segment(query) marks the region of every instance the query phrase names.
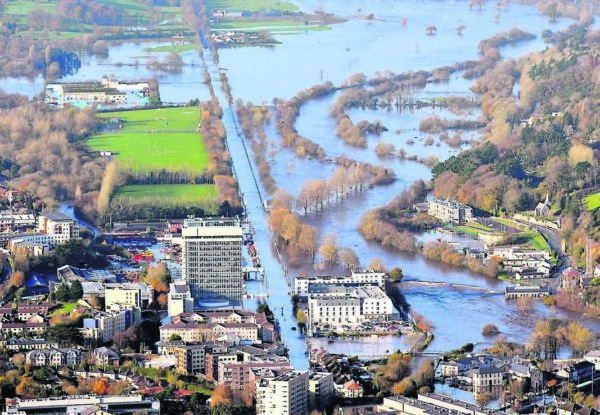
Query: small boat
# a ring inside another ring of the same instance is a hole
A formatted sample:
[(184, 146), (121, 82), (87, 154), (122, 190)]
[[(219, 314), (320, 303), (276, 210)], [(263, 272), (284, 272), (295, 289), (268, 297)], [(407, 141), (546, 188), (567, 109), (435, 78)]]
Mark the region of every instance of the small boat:
[(330, 338), (329, 340), (328, 338), (328, 343), (334, 343), (334, 339)]
[(291, 329), (295, 331), (296, 329), (297, 331), (297, 327), (295, 326), (294, 325)]

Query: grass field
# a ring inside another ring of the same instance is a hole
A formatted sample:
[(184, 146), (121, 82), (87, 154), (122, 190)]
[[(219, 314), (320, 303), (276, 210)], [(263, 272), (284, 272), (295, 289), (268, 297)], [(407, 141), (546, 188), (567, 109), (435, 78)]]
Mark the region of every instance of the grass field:
[[(147, 30), (160, 34), (162, 31), (187, 30), (182, 18), (180, 7), (160, 6), (154, 6), (152, 15), (149, 8), (143, 4), (143, 0), (96, 0), (101, 3), (125, 11), (131, 20), (118, 25), (119, 29), (126, 25), (125, 34), (130, 33), (127, 26), (133, 26), (132, 20), (137, 25), (145, 26)], [(12, 20), (22, 25), (29, 25), (29, 13), (33, 10), (41, 10), (48, 13), (55, 14), (57, 9), (57, 1), (42, 2), (30, 0), (13, 0), (7, 2), (3, 17), (8, 17)], [(33, 33), (35, 37), (50, 35), (53, 38), (70, 38), (92, 32), (93, 28), (90, 24), (74, 23), (58, 31), (38, 31)], [(162, 24), (155, 20), (157, 16), (161, 16)], [(110, 32), (112, 26), (102, 26)], [(168, 33), (164, 35), (170, 38), (173, 33)]]
[(202, 207), (206, 210), (214, 209), (217, 205), (217, 193), (215, 185), (203, 185), (183, 184), (181, 185), (129, 185), (119, 188), (113, 196), (113, 203), (124, 203), (130, 205), (146, 205), (150, 203), (165, 207), (186, 206), (197, 206)]
[(169, 53), (173, 52), (178, 53), (186, 52), (192, 50), (197, 50), (197, 45), (193, 43), (185, 43), (183, 44), (176, 44), (178, 45), (168, 44), (144, 49), (145, 52), (156, 53)]
[(332, 30), (331, 26), (323, 25), (305, 25), (300, 22), (292, 20), (264, 20), (256, 19), (250, 20), (239, 19), (234, 21), (232, 20), (225, 22), (215, 23), (211, 24), (211, 29), (216, 30), (235, 30), (254, 31), (267, 30), (275, 33), (290, 32), (319, 31)]
[(240, 11), (245, 11), (254, 12), (266, 10), (275, 10), (283, 12), (297, 11), (298, 7), (294, 4), (290, 2), (274, 0), (208, 0), (206, 5), (208, 10), (215, 8), (218, 9), (226, 9)]
[(105, 113), (100, 116), (104, 118), (119, 118), (122, 122), (122, 128), (118, 132), (98, 135), (88, 140), (88, 146), (95, 151), (110, 151), (114, 153), (121, 169), (134, 174), (146, 174), (163, 170), (191, 174), (203, 173), (208, 164), (208, 156), (201, 136), (196, 130), (198, 125), (199, 115), (198, 109), (194, 107), (142, 110)]
[(550, 247), (544, 238), (540, 233), (534, 231), (532, 232), (528, 232), (521, 234), (528, 239), (529, 244), (533, 249), (550, 251), (551, 249)]
[(72, 303), (64, 303), (61, 308), (58, 309), (51, 313), (50, 316), (51, 317), (58, 315), (64, 314), (68, 314), (72, 312), (76, 305), (75, 301)]
[(460, 225), (456, 225), (448, 224), (444, 226), (459, 233), (476, 238), (477, 238), (478, 234), (478, 233), (477, 229), (471, 227)]
[(584, 199), (588, 211), (592, 211), (600, 207), (600, 192), (596, 192), (598, 193), (593, 193), (586, 196)]

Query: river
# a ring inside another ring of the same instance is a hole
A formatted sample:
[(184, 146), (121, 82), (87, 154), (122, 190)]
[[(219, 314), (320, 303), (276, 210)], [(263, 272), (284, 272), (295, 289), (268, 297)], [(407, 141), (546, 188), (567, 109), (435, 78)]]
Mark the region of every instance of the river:
[[(478, 57), (477, 44), (483, 39), (515, 27), (532, 32), (536, 39), (500, 48), (504, 58), (511, 59), (546, 47), (539, 36), (544, 29), (561, 30), (573, 22), (565, 18), (554, 24), (530, 6), (516, 5), (498, 9), (488, 3), (482, 10), (470, 9), (466, 1), (380, 1), (357, 2), (335, 1), (302, 1), (303, 10), (312, 11), (320, 7), (326, 12), (332, 12), (349, 19), (347, 23), (333, 26), (330, 31), (310, 32), (278, 36), (284, 44), (268, 48), (237, 48), (220, 50), (220, 66), (226, 69), (234, 96), (256, 103), (270, 102), (273, 97), (287, 98), (312, 85), (328, 80), (338, 85), (351, 74), (361, 72), (370, 75), (388, 70), (398, 73), (410, 70), (426, 70)], [(390, 185), (376, 188), (327, 209), (323, 213), (306, 215), (305, 221), (320, 228), (321, 234), (335, 233), (341, 245), (354, 248), (364, 265), (374, 256), (383, 258), (388, 267), (400, 266), (408, 279), (463, 284), (475, 289), (408, 284), (402, 289), (412, 308), (427, 318), (434, 327), (435, 339), (429, 349), (439, 351), (457, 347), (467, 342), (489, 343), (494, 340), (481, 335), (481, 328), (488, 322), (494, 323), (509, 340), (525, 342), (538, 319), (544, 317), (577, 318), (595, 330), (600, 328), (597, 320), (583, 319), (574, 314), (538, 303), (531, 311), (519, 312), (514, 302), (506, 302), (501, 294), (488, 294), (487, 290), (503, 290), (507, 283), (449, 265), (428, 260), (420, 256), (398, 252), (364, 240), (357, 230), (362, 212), (383, 205), (418, 178), (430, 179), (430, 168), (415, 162), (395, 159), (379, 160), (372, 149), (378, 140), (393, 144), (421, 157), (433, 155), (442, 160), (459, 151), (445, 144), (426, 146), (423, 140), (429, 135), (418, 131), (419, 120), (432, 114), (449, 119), (458, 117), (445, 109), (426, 108), (414, 111), (396, 112), (353, 109), (349, 113), (353, 121), (380, 119), (389, 130), (378, 137), (370, 137), (368, 149), (356, 149), (341, 142), (335, 135), (335, 121), (327, 114), (336, 95), (310, 101), (302, 107), (296, 126), (299, 133), (314, 140), (325, 148), (330, 158), (342, 154), (358, 160), (386, 166), (396, 173), (398, 180)], [(272, 173), (277, 184), (296, 195), (304, 179), (329, 177), (336, 166), (307, 159), (298, 159), (292, 151), (278, 147), (272, 159)], [(387, 338), (376, 346), (372, 339), (326, 344), (329, 351), (368, 354), (376, 349), (391, 350), (404, 347), (402, 338)], [(455, 75), (448, 82), (429, 85), (418, 96), (469, 95), (471, 83)], [(275, 287), (272, 282), (279, 279), (269, 273), (271, 305), (288, 304), (287, 285)], [(301, 272), (315, 273), (336, 272), (315, 270), (311, 262), (289, 270), (290, 281)], [(370, 13), (383, 20), (369, 22), (351, 16)], [(242, 175), (240, 185), (244, 192), (255, 185)], [(439, 28), (436, 36), (425, 35), (425, 27), (432, 24)], [(463, 132), (463, 139), (479, 139), (477, 132)], [(461, 37), (456, 34), (455, 27), (460, 24), (467, 26)], [(271, 126), (269, 137), (275, 142), (279, 141)], [(239, 63), (252, 62), (252, 71)], [(480, 112), (474, 111), (467, 117), (476, 118)], [(406, 144), (412, 138), (415, 144)]]
[[(269, 102), (275, 97), (289, 98), (307, 87), (328, 80), (338, 85), (355, 72), (363, 72), (369, 76), (388, 70), (398, 73), (410, 70), (426, 70), (478, 57), (477, 45), (481, 40), (516, 26), (531, 32), (539, 38), (500, 49), (505, 58), (516, 58), (528, 52), (546, 48), (539, 36), (544, 29), (560, 30), (572, 23), (568, 18), (552, 23), (532, 7), (514, 4), (506, 8), (497, 8), (489, 3), (481, 10), (469, 8), (468, 1), (404, 0), (347, 1), (343, 0), (303, 0), (300, 4), (304, 11), (324, 10), (349, 19), (325, 31), (311, 31), (276, 35), (282, 44), (272, 47), (233, 48), (220, 50), (220, 68), (227, 71), (234, 97), (257, 103)], [(598, 321), (582, 319), (568, 312), (539, 304), (531, 312), (521, 313), (500, 295), (486, 293), (487, 290), (503, 290), (506, 283), (459, 268), (431, 261), (417, 255), (401, 253), (364, 240), (357, 230), (360, 217), (366, 210), (383, 205), (417, 179), (430, 179), (430, 169), (420, 163), (395, 159), (379, 160), (372, 149), (378, 140), (393, 144), (421, 157), (431, 155), (443, 160), (459, 150), (445, 144), (426, 146), (423, 141), (428, 135), (418, 131), (418, 122), (426, 116), (457, 117), (446, 109), (432, 108), (401, 112), (375, 111), (355, 109), (348, 112), (355, 123), (362, 119), (380, 119), (389, 130), (378, 137), (370, 137), (368, 149), (357, 149), (344, 144), (335, 136), (335, 122), (327, 115), (335, 96), (309, 101), (301, 110), (297, 125), (299, 132), (321, 144), (332, 158), (343, 153), (355, 159), (385, 166), (396, 172), (398, 180), (389, 185), (375, 188), (304, 219), (309, 223), (318, 226), (322, 234), (335, 233), (342, 245), (350, 247), (357, 252), (363, 265), (376, 256), (383, 258), (388, 267), (401, 266), (408, 280), (448, 282), (476, 287), (472, 289), (447, 286), (403, 285), (403, 291), (412, 308), (431, 321), (436, 336), (430, 350), (446, 350), (470, 342), (489, 342), (480, 332), (484, 324), (492, 322), (511, 340), (525, 342), (537, 319), (550, 316), (577, 318), (595, 330), (600, 328)], [(231, 109), (225, 108), (224, 122), (228, 133), (228, 143), (248, 214), (256, 232), (255, 239), (268, 276), (268, 283), (248, 283), (248, 293), (267, 293), (269, 304), (279, 318), (294, 367), (307, 368), (303, 338), (295, 330), (289, 293), (293, 277), (301, 272), (322, 273), (336, 270), (318, 271), (310, 261), (290, 270), (289, 281), (284, 277), (279, 256), (274, 250), (259, 196), (241, 139), (237, 134)], [(86, 57), (79, 72), (63, 80), (99, 79), (102, 75), (115, 73), (120, 79), (135, 79), (157, 75), (161, 94), (164, 101), (183, 102), (193, 98), (208, 99), (208, 91), (203, 83), (202, 62), (195, 50), (183, 54), (185, 65), (181, 74), (154, 73), (143, 64), (150, 56), (144, 49), (155, 43), (126, 43), (111, 47), (109, 58)], [(295, 195), (305, 179), (329, 177), (334, 168), (333, 164), (298, 158), (289, 150), (276, 148), (271, 171), (278, 184)], [(384, 351), (403, 348), (402, 339), (391, 337), (377, 347), (372, 340), (326, 345), (333, 351), (367, 354), (375, 347)], [(430, 85), (419, 96), (469, 95), (470, 83), (455, 74), (448, 82)], [(41, 91), (44, 81), (39, 78), (32, 82), (22, 79), (3, 80), (2, 88), (10, 92), (21, 92), (33, 96)], [(218, 67), (209, 62), (209, 69), (222, 106), (226, 102), (218, 87)], [(371, 13), (377, 18), (373, 22), (352, 17)], [(426, 35), (425, 28), (431, 25), (437, 26), (437, 35)], [(268, 138), (275, 143), (279, 141), (271, 125)], [(478, 139), (478, 133), (464, 132), (463, 138)], [(465, 25), (462, 37), (456, 34), (457, 25)], [(245, 306), (254, 307), (257, 300), (249, 300)], [(479, 111), (474, 111), (467, 117), (476, 118)], [(206, 61), (211, 62), (210, 55), (206, 50)]]

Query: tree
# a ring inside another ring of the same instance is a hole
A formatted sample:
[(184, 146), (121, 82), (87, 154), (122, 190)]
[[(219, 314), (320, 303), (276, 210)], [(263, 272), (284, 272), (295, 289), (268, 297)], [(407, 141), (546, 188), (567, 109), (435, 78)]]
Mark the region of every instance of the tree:
[(485, 392), (483, 393), (477, 394), (476, 398), (476, 402), (482, 407), (486, 407), (492, 401), (493, 397), (494, 396), (490, 393)]
[(169, 342), (181, 341), (182, 339), (180, 335), (176, 333), (172, 333), (169, 337)]
[(385, 272), (385, 265), (383, 259), (379, 257), (373, 257), (370, 261), (367, 267), (367, 269), (372, 270), (378, 272)]
[(344, 268), (351, 269), (355, 269), (360, 267), (360, 262), (358, 257), (352, 248), (345, 247), (339, 250), (339, 255), (340, 261)]
[(70, 297), (70, 291), (66, 283), (62, 282), (55, 290), (55, 297), (57, 301), (65, 302), (69, 301)]
[(23, 272), (19, 270), (16, 270), (11, 274), (9, 282), (9, 285), (12, 286), (19, 288), (23, 286), (25, 283), (25, 276)]
[(305, 325), (307, 321), (307, 317), (305, 311), (301, 309), (297, 312), (296, 316), (298, 324)]
[(395, 282), (400, 282), (403, 278), (403, 273), (402, 269), (398, 267), (393, 267), (389, 274), (391, 280)]
[(79, 280), (75, 280), (71, 282), (71, 285), (69, 289), (69, 296), (71, 301), (76, 301), (82, 298), (84, 293), (82, 285), (80, 281)]
[(79, 344), (79, 345), (83, 344), (83, 337), (80, 329), (71, 323), (60, 323), (55, 325), (48, 328), (47, 333), (48, 338), (57, 342), (64, 345)]
[(229, 406), (233, 404), (233, 398), (234, 398), (232, 389), (228, 386), (223, 384), (219, 384), (214, 391), (212, 397), (211, 403), (211, 407), (215, 408), (214, 407), (220, 404), (225, 406)]
[(329, 234), (325, 236), (323, 244), (319, 248), (319, 252), (322, 258), (323, 258), (323, 262), (327, 263), (331, 267), (339, 261), (339, 249), (337, 243), (337, 236), (333, 234)]
[(500, 332), (497, 326), (491, 323), (487, 323), (489, 324), (484, 325), (482, 330), (482, 334), (485, 336), (491, 336), (499, 334)]

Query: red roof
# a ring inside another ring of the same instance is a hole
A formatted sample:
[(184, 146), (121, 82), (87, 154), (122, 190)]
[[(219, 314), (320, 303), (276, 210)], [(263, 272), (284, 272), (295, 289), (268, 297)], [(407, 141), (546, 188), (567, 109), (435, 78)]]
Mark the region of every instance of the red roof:
[(344, 384), (344, 388), (348, 390), (358, 390), (362, 391), (363, 389), (360, 385), (353, 381), (350, 381)]
[(146, 394), (147, 395), (154, 395), (163, 391), (164, 389), (164, 388), (160, 386), (157, 386), (155, 387), (148, 388), (146, 389), (139, 392)]
[(193, 392), (188, 390), (176, 390), (174, 393), (175, 396), (180, 398), (186, 396), (192, 395)]

